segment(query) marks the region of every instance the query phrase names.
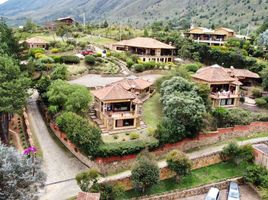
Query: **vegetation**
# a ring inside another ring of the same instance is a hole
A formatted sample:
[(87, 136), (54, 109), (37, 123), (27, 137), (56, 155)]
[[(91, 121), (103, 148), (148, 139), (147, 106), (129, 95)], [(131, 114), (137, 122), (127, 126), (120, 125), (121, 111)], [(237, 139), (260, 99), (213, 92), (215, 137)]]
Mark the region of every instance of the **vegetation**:
[(85, 62), (90, 65), (94, 65), (96, 61), (95, 62), (95, 57), (91, 55), (87, 56), (85, 56)]
[(194, 170), (192, 170), (191, 174), (186, 176), (181, 180), (179, 184), (175, 182), (173, 178), (161, 181), (157, 184), (151, 187), (149, 190), (142, 194), (137, 192), (136, 190), (132, 190), (126, 193), (127, 197), (127, 198), (131, 198), (140, 196), (141, 195), (151, 195), (166, 192), (177, 189), (187, 189), (207, 184), (236, 177), (243, 176), (243, 172), (245, 171), (245, 166), (243, 165), (236, 165), (230, 162), (223, 162), (221, 163), (202, 168)]
[(65, 63), (66, 64), (78, 64), (80, 62), (80, 58), (76, 56), (61, 56), (61, 62)]
[(244, 177), (246, 181), (252, 183), (257, 186), (264, 187), (262, 188), (267, 188), (268, 186), (268, 173), (267, 169), (262, 166), (258, 165), (250, 165), (252, 166), (248, 166), (244, 174)]
[(144, 151), (139, 154), (131, 172), (132, 176), (132, 179), (134, 187), (135, 188), (143, 193), (159, 181), (159, 169), (157, 164), (152, 158), (147, 151)]
[(191, 172), (191, 161), (187, 158), (185, 154), (177, 150), (172, 150), (174, 151), (169, 152), (166, 158), (168, 166), (168, 168), (169, 168), (176, 173), (176, 181), (179, 182), (182, 177), (190, 174)]
[(90, 188), (95, 184), (97, 184), (97, 179), (98, 181), (99, 174), (98, 170), (94, 169), (89, 169), (88, 171), (84, 172), (81, 173), (76, 175), (76, 179), (77, 183), (81, 189), (81, 190), (85, 192), (89, 192)]
[(87, 155), (94, 156), (97, 154), (99, 146), (102, 143), (101, 138), (101, 131), (94, 125), (87, 120), (80, 116), (74, 113), (70, 112), (64, 112), (56, 118), (56, 122), (60, 129), (66, 133), (69, 140), (71, 141)]
[(49, 111), (54, 114), (60, 111), (69, 111), (77, 113), (82, 113), (86, 111), (87, 111), (89, 105), (92, 100), (91, 94), (90, 93), (87, 89), (86, 87), (75, 85), (70, 84), (62, 80), (54, 80), (48, 88), (47, 94), (49, 105)]
[(0, 177), (1, 175), (0, 183), (1, 187), (0, 188), (0, 199), (22, 199), (33, 200), (37, 198), (37, 193), (39, 188), (43, 187), (45, 182), (45, 175), (42, 171), (42, 167), (39, 159), (29, 157), (18, 152), (12, 147), (7, 147), (0, 143)]

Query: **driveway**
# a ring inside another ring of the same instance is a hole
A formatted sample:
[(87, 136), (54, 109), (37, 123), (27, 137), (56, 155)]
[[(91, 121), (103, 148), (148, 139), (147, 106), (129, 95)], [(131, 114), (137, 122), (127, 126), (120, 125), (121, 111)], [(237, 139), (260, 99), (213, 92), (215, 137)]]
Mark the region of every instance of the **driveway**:
[(80, 190), (76, 183), (74, 179), (78, 173), (87, 169), (88, 168), (84, 165), (65, 148), (58, 140), (58, 139), (49, 132), (38, 109), (36, 102), (37, 94), (35, 94), (28, 102), (27, 110), (31, 127), (33, 133), (37, 138), (40, 144), (43, 154), (43, 160), (44, 170), (47, 175), (46, 186), (42, 194), (40, 199), (45, 200), (62, 200), (72, 196), (75, 196)]
[[(260, 200), (257, 195), (251, 188), (246, 185), (242, 185), (244, 186), (240, 186), (241, 200)], [(186, 198), (179, 199), (182, 200), (204, 200), (206, 196), (206, 194), (204, 194), (202, 195), (194, 196)], [(221, 190), (220, 193), (220, 200), (226, 200), (227, 198), (227, 190)]]
[[(124, 77), (117, 76), (109, 77), (109, 76), (107, 77), (96, 74), (88, 74), (84, 76), (74, 80), (69, 81), (70, 83), (82, 85), (90, 88), (97, 87), (101, 87), (112, 83), (124, 79)], [(157, 74), (149, 74), (145, 75), (138, 76), (144, 79), (154, 82), (156, 82), (154, 81), (163, 75)]]

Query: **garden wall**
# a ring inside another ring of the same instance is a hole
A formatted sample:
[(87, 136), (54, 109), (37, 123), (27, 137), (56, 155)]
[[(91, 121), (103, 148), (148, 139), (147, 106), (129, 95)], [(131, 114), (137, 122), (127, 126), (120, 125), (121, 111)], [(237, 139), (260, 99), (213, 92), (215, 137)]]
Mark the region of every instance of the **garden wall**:
[(174, 190), (173, 192), (169, 192), (159, 195), (143, 197), (138, 198), (136, 199), (151, 200), (171, 200), (189, 197), (203, 194), (207, 193), (211, 187), (215, 187), (221, 190), (226, 189), (227, 189), (230, 181), (234, 181), (241, 185), (242, 183), (243, 185), (243, 179), (241, 178), (237, 178), (233, 179), (229, 179), (221, 182), (210, 184), (187, 190), (182, 190), (184, 191), (178, 190)]
[[(249, 136), (254, 133), (263, 132), (268, 132), (268, 122), (254, 122), (249, 125), (238, 126), (227, 128), (221, 128), (214, 132), (203, 134), (205, 133), (201, 133), (197, 138), (191, 139), (187, 138), (179, 142), (172, 144), (167, 144), (151, 152), (153, 155), (159, 159), (163, 159), (168, 152), (174, 149), (177, 149), (182, 151), (186, 151), (192, 149), (199, 148), (205, 146), (214, 144), (218, 142), (225, 141), (237, 137), (244, 137)], [(135, 161), (136, 155), (129, 155), (125, 156), (118, 156), (103, 158), (104, 157), (99, 157), (94, 160), (98, 163), (100, 170), (105, 174), (110, 173), (114, 173), (122, 171), (122, 170), (130, 168)]]
[[(216, 152), (211, 154), (202, 156), (197, 158), (192, 159), (192, 169), (196, 169), (208, 166), (219, 163), (223, 161), (220, 156), (220, 152)], [(125, 190), (129, 190), (133, 188), (133, 187), (130, 175), (129, 177), (124, 177), (120, 179), (107, 181), (107, 183), (113, 184), (117, 183), (123, 186)], [(166, 163), (163, 163), (161, 167), (160, 165), (160, 180), (163, 180), (168, 179), (175, 176), (175, 173), (168, 168)]]

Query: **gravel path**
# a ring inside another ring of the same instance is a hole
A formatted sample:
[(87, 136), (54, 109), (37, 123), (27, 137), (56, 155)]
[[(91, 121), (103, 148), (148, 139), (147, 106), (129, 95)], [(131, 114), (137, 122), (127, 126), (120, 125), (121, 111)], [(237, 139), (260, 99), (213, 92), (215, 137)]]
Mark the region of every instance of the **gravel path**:
[(75, 181), (65, 181), (69, 179), (73, 179), (78, 173), (87, 169), (84, 165), (67, 150), (65, 148), (54, 136), (50, 134), (44, 121), (38, 109), (35, 99), (37, 98), (35, 94), (35, 98), (31, 99), (28, 104), (27, 109), (32, 130), (32, 131), (36, 136), (40, 144), (43, 154), (44, 171), (46, 172), (47, 176), (47, 180), (46, 184), (64, 181), (59, 184), (46, 186), (41, 199), (44, 200), (52, 200), (56, 199), (58, 200), (65, 199), (72, 196), (76, 195), (80, 190)]

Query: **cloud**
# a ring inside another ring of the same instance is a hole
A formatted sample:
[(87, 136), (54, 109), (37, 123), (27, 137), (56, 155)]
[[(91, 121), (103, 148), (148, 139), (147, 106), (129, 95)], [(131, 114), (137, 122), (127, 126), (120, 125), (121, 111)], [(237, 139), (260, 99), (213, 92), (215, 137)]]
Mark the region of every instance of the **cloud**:
[(5, 2), (9, 0), (0, 0), (0, 4), (4, 3)]

